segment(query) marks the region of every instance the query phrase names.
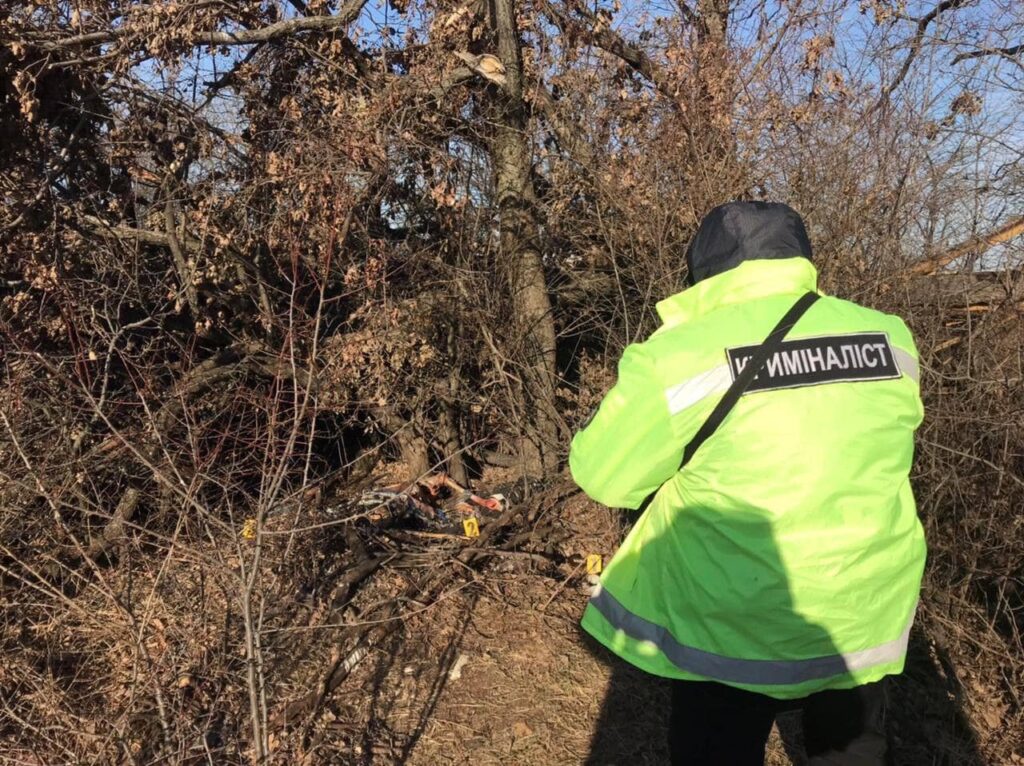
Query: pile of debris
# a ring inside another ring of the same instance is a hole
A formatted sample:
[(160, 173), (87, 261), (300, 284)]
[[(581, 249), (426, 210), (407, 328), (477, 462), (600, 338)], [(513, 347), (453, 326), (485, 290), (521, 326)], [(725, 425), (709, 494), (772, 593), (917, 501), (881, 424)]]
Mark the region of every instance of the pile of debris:
[[(371, 487), (356, 496), (320, 507), (332, 522), (311, 527), (324, 553), (322, 570), (308, 573), (311, 609), (273, 615), (273, 630), (279, 635), (289, 635), (289, 654), (293, 659), (321, 657), (319, 667), (291, 681), (294, 689), (308, 689), (279, 706), (271, 717), (271, 724), (280, 728), (300, 726), (304, 742), (319, 712), (349, 675), (389, 635), (404, 628), (406, 620), (478, 580), (481, 573), (491, 565), (530, 571), (533, 575), (551, 579), (556, 593), (585, 579), (585, 557), (571, 542), (572, 535), (557, 510), (576, 489), (561, 482), (523, 487), (518, 483), (493, 494), (479, 494), (455, 481), (445, 473), (435, 473), (408, 483)], [(331, 635), (330, 651), (324, 656), (323, 636)], [(529, 499), (519, 497), (522, 488), (529, 492)]]
[[(508, 502), (504, 494), (493, 494), (483, 498), (462, 486), (444, 472), (430, 475), (409, 485), (394, 485), (363, 491), (356, 504), (363, 510), (362, 516), (374, 525), (383, 526), (398, 523), (407, 523), (431, 530), (437, 534), (479, 536), (480, 518), (496, 520), (508, 509)], [(350, 506), (345, 505), (324, 509), (331, 515)]]

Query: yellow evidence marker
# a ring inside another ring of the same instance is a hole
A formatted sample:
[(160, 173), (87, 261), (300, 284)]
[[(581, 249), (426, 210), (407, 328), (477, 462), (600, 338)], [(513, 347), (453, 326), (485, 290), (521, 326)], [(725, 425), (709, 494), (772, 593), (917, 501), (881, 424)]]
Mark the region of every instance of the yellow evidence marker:
[(601, 573), (603, 568), (603, 562), (601, 554), (589, 554), (586, 558), (586, 568), (587, 574), (596, 575)]
[(474, 517), (468, 517), (463, 520), (463, 525), (465, 536), (469, 538), (474, 538), (479, 537), (480, 533), (478, 518)]

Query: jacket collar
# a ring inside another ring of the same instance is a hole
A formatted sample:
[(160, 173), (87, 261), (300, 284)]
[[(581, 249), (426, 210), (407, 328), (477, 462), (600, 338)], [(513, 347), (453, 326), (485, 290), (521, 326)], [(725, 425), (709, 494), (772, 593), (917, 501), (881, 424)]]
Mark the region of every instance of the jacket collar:
[(744, 262), (732, 269), (704, 280), (692, 287), (658, 302), (656, 308), (664, 326), (673, 326), (706, 314), (722, 306), (728, 305), (777, 294), (798, 293), (817, 290), (817, 272), (810, 260), (800, 257), (778, 260), (752, 260)]

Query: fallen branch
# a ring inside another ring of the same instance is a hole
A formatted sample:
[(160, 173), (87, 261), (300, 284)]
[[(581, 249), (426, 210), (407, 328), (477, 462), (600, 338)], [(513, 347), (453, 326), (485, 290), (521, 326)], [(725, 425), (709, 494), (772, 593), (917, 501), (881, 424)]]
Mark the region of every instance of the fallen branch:
[(118, 542), (123, 538), (126, 525), (131, 522), (140, 499), (140, 493), (138, 489), (133, 487), (123, 493), (113, 514), (100, 533), (90, 541), (87, 551), (87, 556), (94, 561), (101, 557), (110, 547)]
[[(434, 567), (428, 574), (425, 581), (412, 584), (404, 590), (401, 596), (393, 600), (386, 606), (384, 614), (369, 624), (354, 626), (342, 636), (337, 647), (354, 641), (355, 647), (347, 652), (336, 651), (336, 658), (325, 672), (315, 690), (287, 704), (273, 716), (271, 723), (276, 727), (283, 727), (315, 712), (329, 695), (340, 686), (365, 655), (360, 649), (368, 646), (368, 637), (372, 630), (378, 631), (375, 638), (378, 642), (398, 629), (404, 623), (400, 610), (400, 604), (410, 601), (436, 600), (438, 590), (446, 584), (449, 573), (445, 567)], [(499, 532), (507, 528), (518, 515), (518, 511), (508, 510), (498, 520), (484, 528), (473, 547), (463, 549), (454, 560), (467, 566), (482, 562), (494, 555), (495, 551), (487, 547)]]
[(1008, 241), (1024, 233), (1024, 215), (1021, 215), (995, 230), (985, 234), (972, 237), (956, 245), (943, 253), (916, 263), (909, 271), (910, 274), (921, 275), (928, 275), (962, 257), (969, 254), (980, 255), (995, 245)]
[[(187, 399), (229, 378), (248, 365), (251, 357), (240, 357), (237, 350), (232, 349), (219, 356), (210, 358), (195, 366), (173, 389), (169, 397), (151, 419), (152, 434), (139, 448), (124, 434), (116, 432), (112, 438), (119, 442), (117, 452), (123, 448), (132, 450), (148, 468), (154, 464), (161, 450), (160, 437), (164, 436), (172, 422), (185, 408)], [(99, 534), (90, 542), (87, 553), (89, 559), (95, 560), (123, 539), (125, 528), (132, 520), (140, 499), (140, 491), (132, 486), (123, 493), (114, 512)], [(80, 562), (76, 559), (72, 565)]]

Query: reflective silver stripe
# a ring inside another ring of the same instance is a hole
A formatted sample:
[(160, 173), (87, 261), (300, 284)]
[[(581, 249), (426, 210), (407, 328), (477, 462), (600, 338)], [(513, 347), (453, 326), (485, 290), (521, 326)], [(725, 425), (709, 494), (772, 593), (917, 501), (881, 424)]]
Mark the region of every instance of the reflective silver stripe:
[[(732, 376), (728, 365), (723, 364), (702, 372), (666, 389), (664, 393), (670, 414), (674, 415), (694, 405), (709, 395), (727, 390), (732, 382)], [(917, 361), (907, 350), (892, 346), (893, 356), (901, 373), (919, 382), (919, 366)]]
[(896, 639), (874, 647), (853, 652), (799, 660), (760, 660), (732, 658), (681, 644), (663, 627), (630, 612), (603, 587), (589, 601), (614, 628), (621, 630), (635, 640), (650, 642), (682, 671), (720, 681), (756, 685), (790, 685), (844, 674), (849, 672), (898, 661), (905, 656), (913, 617), (913, 613), (904, 632)]
[(901, 372), (918, 383), (920, 377), (918, 361), (908, 352), (901, 348), (893, 346), (893, 355)]
[(665, 390), (665, 395), (670, 413), (673, 415), (683, 411), (714, 392), (727, 390), (732, 381), (728, 365), (723, 364), (703, 372)]

